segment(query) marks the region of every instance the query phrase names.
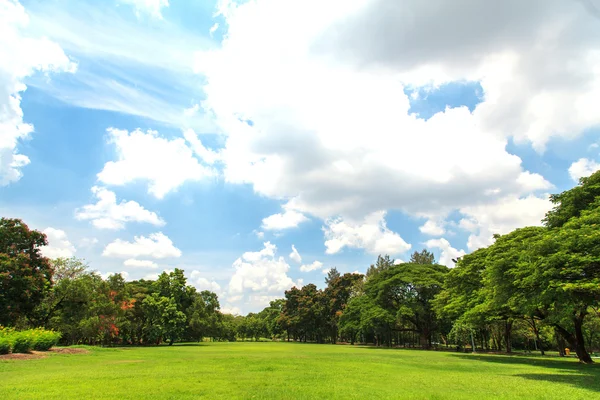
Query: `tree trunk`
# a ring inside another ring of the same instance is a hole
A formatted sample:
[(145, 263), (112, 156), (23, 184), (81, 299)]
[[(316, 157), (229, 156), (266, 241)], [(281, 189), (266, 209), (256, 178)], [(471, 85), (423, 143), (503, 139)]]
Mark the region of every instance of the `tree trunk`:
[(555, 325), (555, 327), (560, 334), (569, 344), (575, 351), (580, 362), (588, 364), (594, 363), (589, 354), (585, 348), (584, 338), (583, 336), (582, 327), (583, 321), (585, 314), (581, 313), (579, 315), (574, 317), (573, 321), (575, 329), (575, 335), (569, 332), (565, 329), (558, 325)]
[(581, 362), (588, 364), (592, 364), (593, 360), (587, 351), (585, 347), (585, 342), (583, 333), (582, 329), (583, 321), (585, 314), (581, 313), (580, 315), (574, 318), (575, 331), (576, 345), (575, 349), (578, 357)]
[(507, 353), (511, 353), (512, 352), (511, 339), (511, 335), (513, 322), (511, 320), (507, 319), (506, 321), (505, 319), (505, 330), (504, 335), (506, 351)]
[(532, 325), (536, 338), (536, 343), (540, 344), (539, 345), (539, 349), (543, 357), (545, 354), (543, 347), (543, 343), (542, 342), (539, 335), (539, 331), (536, 324), (535, 320), (532, 316), (531, 321), (532, 321)]
[(559, 332), (557, 328), (555, 327), (554, 332), (555, 330), (555, 339), (557, 344), (558, 350), (560, 357), (564, 357), (565, 355), (565, 349), (566, 345), (565, 341), (563, 337)]

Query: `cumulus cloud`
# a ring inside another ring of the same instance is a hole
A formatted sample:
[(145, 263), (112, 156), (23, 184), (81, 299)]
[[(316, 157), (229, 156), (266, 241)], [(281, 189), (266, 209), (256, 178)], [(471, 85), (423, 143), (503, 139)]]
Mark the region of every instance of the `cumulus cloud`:
[(123, 4), (130, 5), (134, 10), (136, 14), (139, 18), (145, 15), (158, 19), (162, 19), (162, 9), (168, 7), (169, 7), (169, 0), (117, 0)]
[(165, 235), (161, 232), (149, 234), (149, 237), (141, 236), (135, 236), (133, 242), (124, 241), (120, 239), (117, 239), (106, 246), (102, 254), (103, 256), (121, 258), (132, 258), (147, 257), (156, 259), (171, 258), (176, 258), (181, 256), (181, 251), (173, 245), (173, 242)]
[(32, 37), (29, 31), (29, 17), (19, 2), (15, 0), (0, 1), (0, 136), (0, 186), (5, 186), (20, 179), (22, 175), (22, 168), (30, 163), (30, 159), (25, 155), (19, 153), (18, 148), (21, 142), (29, 138), (34, 129), (33, 125), (24, 122), (24, 116), (21, 107), (21, 93), (26, 90), (25, 79), (39, 72), (49, 73), (54, 72), (75, 72), (76, 64), (70, 61), (59, 45), (45, 38)]
[[(500, 198), (526, 198), (552, 186), (543, 176), (526, 170), (519, 157), (506, 151), (509, 140), (528, 143), (541, 152), (550, 138), (558, 137), (569, 139), (600, 123), (600, 116), (591, 105), (600, 103), (599, 42), (591, 38), (597, 23), (577, 2), (509, 0), (490, 6), (473, 0), (459, 0), (456, 4), (435, 0), (433, 5), (412, 0), (302, 1), (259, 0), (240, 4), (223, 2), (220, 12), (226, 20), (226, 38), (219, 49), (198, 52), (196, 70), (206, 78), (204, 108), (213, 114), (227, 141), (221, 153), (226, 182), (250, 184), (258, 194), (286, 201), (285, 210), (328, 220), (331, 227), (349, 231), (339, 221), (359, 220), (382, 210), (398, 209), (412, 215), (448, 215), (451, 211), (493, 204)], [(482, 88), (481, 101), (472, 112), (466, 107), (447, 108), (424, 121), (411, 113), (406, 88), (436, 88), (445, 83), (477, 82)], [(369, 240), (356, 233), (346, 235), (326, 234), (328, 253), (335, 253), (345, 246), (400, 251), (408, 246), (397, 236), (380, 228), (386, 240)], [(426, 222), (422, 229), (425, 234), (444, 235), (442, 223)]]
[(287, 210), (283, 213), (277, 213), (263, 219), (262, 222), (262, 228), (266, 230), (281, 230), (293, 228), (297, 227), (299, 224), (308, 220), (308, 218), (301, 213), (291, 210)]
[(223, 314), (240, 315), (241, 315), (241, 310), (239, 307), (235, 306), (227, 305), (226, 303), (226, 305), (221, 307), (221, 309), (220, 309)]
[(244, 307), (252, 306), (257, 309), (268, 305), (269, 299), (280, 295), (286, 290), (294, 286), (301, 286), (301, 281), (295, 282), (287, 275), (291, 267), (286, 263), (284, 257), (276, 255), (277, 247), (273, 244), (265, 241), (263, 249), (257, 252), (246, 252), (232, 264), (234, 271), (228, 285), (228, 296), (227, 301), (233, 304), (236, 303), (244, 304)]
[(159, 136), (158, 132), (150, 130), (145, 133), (138, 129), (130, 132), (113, 128), (108, 128), (108, 142), (115, 145), (117, 161), (108, 161), (98, 176), (98, 180), (104, 184), (121, 186), (139, 180), (148, 182), (148, 192), (157, 198), (161, 199), (168, 193), (176, 189), (188, 181), (197, 181), (215, 174), (213, 170), (201, 164), (182, 138), (169, 139)]
[(137, 268), (143, 268), (154, 269), (158, 268), (158, 264), (153, 261), (149, 260), (128, 259), (124, 261), (124, 266), (128, 267)]
[(418, 228), (424, 234), (432, 236), (440, 236), (444, 234), (446, 232), (445, 229), (440, 221), (429, 219), (425, 224)]
[(439, 239), (433, 239), (429, 240), (424, 244), (429, 248), (435, 248), (440, 249), (441, 253), (439, 258), (438, 263), (450, 267), (454, 267), (455, 263), (451, 259), (456, 259), (465, 255), (467, 253), (463, 250), (454, 249), (449, 242), (444, 237)]
[(459, 226), (465, 230), (471, 233), (468, 239), (467, 246), (470, 251), (476, 250), (481, 247), (485, 247), (493, 243), (493, 234), (505, 234), (517, 228), (525, 226), (539, 226), (547, 211), (553, 207), (547, 195), (543, 197), (538, 197), (531, 195), (523, 198), (511, 197), (501, 198), (494, 202), (462, 208), (460, 211), (465, 217), (459, 221)]
[(77, 249), (74, 246), (69, 240), (65, 231), (49, 227), (43, 230), (43, 232), (46, 236), (48, 241), (48, 245), (41, 248), (41, 251), (44, 256), (52, 259), (59, 258), (69, 258), (73, 256)]
[(303, 265), (300, 267), (300, 271), (305, 272), (309, 272), (314, 271), (320, 269), (323, 265), (323, 263), (318, 261), (314, 261), (313, 263), (305, 265)]
[(124, 229), (127, 222), (137, 222), (148, 223), (157, 226), (162, 226), (166, 223), (155, 213), (147, 210), (138, 203), (134, 201), (127, 201), (123, 200), (117, 204), (115, 193), (105, 188), (95, 186), (91, 189), (98, 201), (96, 204), (85, 205), (83, 208), (76, 210), (75, 217), (80, 220), (91, 220), (93, 225), (97, 228), (102, 229), (110, 229), (115, 230)]
[(218, 294), (221, 290), (221, 286), (215, 281), (208, 280), (207, 278), (203, 277), (201, 272), (197, 270), (193, 270), (190, 274), (190, 281), (199, 291), (208, 290), (214, 292)]
[(294, 261), (298, 263), (300, 263), (302, 262), (302, 258), (298, 251), (295, 247), (296, 246), (292, 245), (292, 251), (289, 255), (289, 258)]
[(591, 175), (595, 172), (600, 169), (600, 163), (586, 158), (582, 158), (577, 161), (572, 163), (568, 171), (570, 176), (574, 181), (578, 182), (581, 177), (587, 177)]
[(325, 245), (327, 254), (336, 254), (345, 247), (354, 248), (363, 248), (370, 253), (375, 254), (388, 254), (392, 255), (404, 253), (410, 249), (411, 245), (407, 243), (396, 233), (387, 228), (385, 220), (385, 212), (379, 212), (371, 213), (362, 221), (358, 222), (346, 221), (340, 218), (326, 220), (323, 229), (326, 238)]
[(220, 156), (219, 153), (205, 147), (200, 139), (193, 129), (186, 129), (183, 133), (186, 140), (190, 145), (192, 149), (197, 156), (208, 164), (213, 164), (218, 161)]

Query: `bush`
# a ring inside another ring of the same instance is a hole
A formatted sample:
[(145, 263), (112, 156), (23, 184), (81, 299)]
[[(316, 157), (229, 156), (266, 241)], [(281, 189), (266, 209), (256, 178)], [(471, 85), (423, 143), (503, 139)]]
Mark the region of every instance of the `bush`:
[(23, 331), (21, 332), (17, 332), (11, 336), (12, 342), (12, 353), (26, 353), (30, 352), (33, 346), (33, 339), (31, 331)]
[(33, 329), (32, 332), (33, 343), (32, 346), (33, 349), (39, 351), (46, 351), (57, 344), (60, 338), (60, 333), (48, 330), (40, 329)]
[(12, 353), (27, 353), (33, 350), (42, 351), (46, 351), (58, 343), (60, 337), (60, 333), (39, 328), (22, 331), (17, 331), (11, 328), (4, 328), (0, 327), (0, 354), (8, 354), (12, 349)]
[(0, 336), (0, 355), (9, 353), (11, 348), (10, 342), (8, 339), (8, 338)]

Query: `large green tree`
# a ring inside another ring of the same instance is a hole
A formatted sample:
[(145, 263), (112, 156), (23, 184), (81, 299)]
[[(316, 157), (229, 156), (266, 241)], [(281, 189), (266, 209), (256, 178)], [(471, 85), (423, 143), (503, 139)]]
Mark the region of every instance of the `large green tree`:
[(35, 230), (31, 230), (20, 219), (11, 219), (1, 218), (0, 223), (0, 325), (13, 325), (22, 318), (31, 318), (36, 308), (52, 285), (52, 266), (49, 259), (41, 255), (41, 247), (47, 245), (47, 240), (44, 234)]
[(433, 300), (436, 295), (441, 292), (445, 276), (449, 270), (446, 266), (434, 264), (421, 265), (421, 264), (404, 263), (394, 266), (379, 273), (368, 280), (365, 286), (366, 294), (374, 300), (381, 307), (395, 314), (400, 328), (404, 330), (413, 330), (421, 336), (421, 344), (427, 347), (431, 346), (433, 334), (439, 330), (439, 321), (433, 308)]

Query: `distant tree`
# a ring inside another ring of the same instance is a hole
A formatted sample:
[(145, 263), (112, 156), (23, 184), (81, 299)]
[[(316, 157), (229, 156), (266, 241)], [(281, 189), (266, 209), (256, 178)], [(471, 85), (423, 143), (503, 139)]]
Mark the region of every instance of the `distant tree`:
[(84, 261), (74, 257), (72, 258), (59, 258), (51, 261), (53, 272), (52, 279), (53, 285), (47, 292), (43, 299), (35, 310), (35, 325), (47, 327), (50, 321), (60, 309), (64, 306), (64, 302), (72, 295), (75, 289), (72, 287), (76, 281), (86, 274), (87, 266)]
[(329, 275), (326, 280), (327, 286), (324, 293), (327, 303), (326, 311), (328, 315), (327, 324), (329, 328), (331, 343), (335, 344), (338, 336), (338, 326), (340, 317), (343, 313), (349, 301), (355, 286), (356, 282), (363, 280), (363, 275), (359, 274), (347, 273), (341, 276), (336, 270), (336, 274)]
[(383, 256), (379, 255), (375, 264), (370, 266), (367, 270), (366, 274), (366, 278), (368, 279), (394, 266), (394, 259), (392, 259), (387, 255)]
[(325, 279), (326, 286), (327, 285), (331, 284), (329, 283), (337, 279), (341, 276), (339, 272), (336, 267), (334, 267), (329, 270)]
[(404, 263), (392, 267), (380, 273), (366, 282), (365, 292), (378, 305), (389, 312), (395, 314), (400, 326), (408, 326), (402, 330), (413, 330), (421, 336), (421, 344), (427, 347), (431, 346), (433, 334), (439, 330), (438, 320), (433, 307), (433, 300), (436, 295), (441, 292), (445, 276), (448, 271), (447, 267), (435, 264), (422, 265), (418, 264)]
[(53, 269), (49, 259), (43, 256), (40, 251), (41, 247), (47, 245), (47, 240), (44, 234), (35, 230), (31, 230), (20, 219), (11, 219), (1, 218), (0, 223), (0, 325), (8, 326), (13, 325), (21, 318), (31, 318), (35, 310), (52, 284)]
[(426, 265), (424, 264), (434, 264), (435, 262), (435, 258), (433, 254), (424, 248), (421, 252), (414, 251), (409, 260), (410, 263)]

